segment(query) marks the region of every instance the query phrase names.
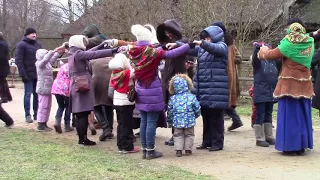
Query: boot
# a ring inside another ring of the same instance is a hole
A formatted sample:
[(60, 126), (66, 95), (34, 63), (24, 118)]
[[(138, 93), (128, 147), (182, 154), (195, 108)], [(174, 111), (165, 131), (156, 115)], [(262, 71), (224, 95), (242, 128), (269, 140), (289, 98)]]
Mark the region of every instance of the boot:
[(86, 146), (91, 146), (96, 145), (96, 142), (92, 141), (87, 138), (87, 136), (84, 136), (84, 140), (83, 145)]
[(228, 127), (228, 131), (231, 131), (243, 126), (243, 125), (242, 121), (235, 121), (235, 123), (234, 121), (230, 127)]
[(74, 131), (74, 128), (69, 125), (65, 125), (65, 132), (69, 132)]
[(167, 141), (165, 141), (165, 145), (172, 146), (174, 146), (173, 136)]
[(272, 128), (273, 130), (273, 125), (270, 123), (264, 123), (264, 129), (266, 141), (267, 143), (268, 141), (269, 145), (275, 145), (275, 137), (274, 139)]
[(49, 130), (45, 127), (45, 123), (38, 123), (37, 130), (41, 132), (48, 132)]
[(14, 124), (14, 122), (12, 118), (10, 118), (5, 124), (5, 126), (6, 128), (11, 129), (11, 128)]
[(49, 127), (48, 126), (46, 121), (44, 124), (45, 128), (49, 131), (52, 131), (54, 129)]
[(162, 157), (162, 153), (155, 150), (155, 147), (151, 149), (145, 149), (147, 150), (146, 159), (149, 160), (157, 158)]
[(177, 150), (176, 152), (176, 156), (179, 157), (183, 156), (182, 155), (182, 151), (181, 150)]
[(54, 128), (57, 133), (61, 134), (62, 133), (61, 124), (61, 118), (56, 118), (55, 121)]
[(144, 148), (142, 148), (143, 156), (142, 154), (142, 159), (146, 159), (147, 150)]
[(187, 156), (191, 156), (192, 155), (192, 151), (190, 150), (185, 150), (185, 155)]
[(264, 133), (263, 126), (258, 124), (255, 124), (254, 126), (256, 141), (256, 146), (265, 147), (269, 147), (269, 143), (267, 142), (266, 142)]

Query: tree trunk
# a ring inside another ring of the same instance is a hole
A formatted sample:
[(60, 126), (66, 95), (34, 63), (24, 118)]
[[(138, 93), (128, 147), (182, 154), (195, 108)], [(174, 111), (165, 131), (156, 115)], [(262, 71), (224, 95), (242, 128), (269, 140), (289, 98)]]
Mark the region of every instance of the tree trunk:
[(3, 31), (6, 31), (6, 24), (7, 20), (6, 22), (7, 14), (7, 0), (3, 0), (3, 4), (2, 15), (3, 20), (2, 18), (2, 25)]
[(29, 0), (25, 0), (23, 12), (23, 30), (25, 30), (27, 28), (28, 24), (28, 8)]
[(84, 0), (84, 12), (87, 13), (88, 9), (88, 0)]
[(68, 16), (69, 23), (75, 22), (74, 21), (74, 16), (72, 6), (72, 0), (68, 0), (68, 4), (69, 18)]

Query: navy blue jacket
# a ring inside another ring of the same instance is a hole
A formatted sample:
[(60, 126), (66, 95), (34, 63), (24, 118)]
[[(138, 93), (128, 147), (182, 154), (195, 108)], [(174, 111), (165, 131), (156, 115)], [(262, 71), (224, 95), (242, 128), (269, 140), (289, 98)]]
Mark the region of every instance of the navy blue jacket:
[(260, 48), (256, 47), (253, 54), (252, 59), (253, 70), (254, 76), (254, 103), (273, 102), (275, 102), (273, 95), (278, 79), (279, 73), (277, 63), (278, 60), (268, 61), (270, 60), (259, 60), (257, 56), (257, 54)]
[(30, 79), (37, 79), (37, 75), (35, 63), (36, 61), (36, 52), (37, 50), (42, 48), (41, 44), (38, 41), (32, 40), (24, 36), (21, 41), (17, 44), (16, 48), (15, 57), (15, 61), (18, 67), (19, 73), (22, 78), (25, 79), (29, 78)]
[(224, 35), (223, 31), (220, 27), (216, 26), (210, 26), (203, 30), (209, 34), (212, 40), (211, 43), (207, 41), (203, 40), (201, 46), (198, 46), (194, 49), (190, 50), (189, 55), (197, 57), (197, 71), (193, 78), (194, 87), (195, 87), (192, 91), (197, 97), (200, 103), (201, 107), (207, 108), (224, 109), (228, 108), (229, 95), (228, 86), (227, 64), (228, 56), (228, 50), (227, 46), (224, 42)]
[(7, 41), (4, 40), (0, 40), (0, 77), (8, 77), (6, 76), (10, 73), (9, 62), (9, 47)]

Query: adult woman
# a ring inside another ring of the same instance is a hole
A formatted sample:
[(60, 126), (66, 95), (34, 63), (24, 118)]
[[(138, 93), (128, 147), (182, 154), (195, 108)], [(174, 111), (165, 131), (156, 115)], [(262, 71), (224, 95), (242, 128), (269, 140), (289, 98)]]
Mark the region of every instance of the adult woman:
[(285, 36), (278, 47), (272, 50), (265, 46), (260, 49), (259, 55), (259, 59), (270, 60), (283, 58), (282, 69), (276, 88), (274, 92), (274, 96), (279, 99), (278, 104), (277, 126), (276, 141), (275, 147), (276, 149), (285, 153), (295, 153), (299, 155), (304, 153), (306, 148), (313, 148), (312, 126), (311, 113), (311, 98), (314, 94), (311, 78), (310, 66), (313, 54), (314, 54), (314, 39), (307, 34), (305, 29), (300, 23), (294, 23), (289, 26), (287, 33), (289, 33)]
[[(118, 51), (115, 49), (111, 49), (100, 50), (98, 49), (103, 48), (104, 44), (100, 44), (100, 45), (86, 51), (85, 50), (88, 43), (88, 39), (82, 35), (75, 35), (70, 37), (69, 42), (69, 46), (70, 48), (68, 54), (69, 72), (71, 76), (71, 103), (72, 113), (74, 113), (76, 118), (76, 127), (79, 138), (79, 144), (88, 145), (95, 145), (95, 142), (91, 141), (87, 138), (88, 118), (89, 113), (94, 110), (94, 100), (92, 87), (91, 80), (91, 76), (88, 69), (88, 61), (94, 59), (111, 56)], [(85, 91), (80, 90), (79, 86), (75, 80), (81, 77), (85, 77), (86, 75), (88, 79), (89, 90)]]
[(168, 51), (160, 50), (161, 48), (157, 49), (150, 45), (152, 38), (151, 32), (143, 26), (139, 25), (133, 25), (131, 29), (132, 33), (136, 36), (137, 40), (136, 45), (130, 48), (129, 53), (132, 64), (137, 82), (136, 83), (136, 90), (137, 94), (136, 103), (136, 107), (141, 113), (140, 135), (143, 152), (143, 158), (150, 159), (161, 157), (162, 153), (155, 151), (155, 135), (157, 123), (159, 115), (164, 109), (164, 102), (162, 86), (161, 82), (158, 76), (158, 66), (161, 60), (165, 58), (174, 58), (189, 51), (190, 47), (188, 44), (172, 50)]

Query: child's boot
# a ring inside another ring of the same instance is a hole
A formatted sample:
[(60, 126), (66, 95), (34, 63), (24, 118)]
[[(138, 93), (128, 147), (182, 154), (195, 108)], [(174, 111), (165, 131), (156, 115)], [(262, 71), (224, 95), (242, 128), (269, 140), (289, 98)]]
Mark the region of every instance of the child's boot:
[(45, 123), (39, 122), (37, 128), (38, 131), (44, 132), (48, 132), (49, 130), (45, 127)]
[(269, 143), (267, 142), (266, 142), (264, 133), (263, 126), (258, 124), (255, 124), (254, 126), (256, 141), (256, 146), (265, 147), (269, 147)]
[(60, 134), (61, 132), (62, 134), (61, 123), (61, 118), (56, 118), (55, 121), (54, 128), (56, 132)]
[(273, 130), (273, 125), (270, 123), (264, 123), (264, 129), (266, 141), (267, 143), (268, 141), (269, 145), (275, 145), (275, 137), (274, 139), (272, 128)]
[(176, 152), (176, 156), (179, 157), (183, 156), (182, 155), (182, 151), (181, 150), (177, 150)]
[(192, 155), (192, 151), (190, 150), (185, 150), (185, 155), (187, 156), (191, 156)]

